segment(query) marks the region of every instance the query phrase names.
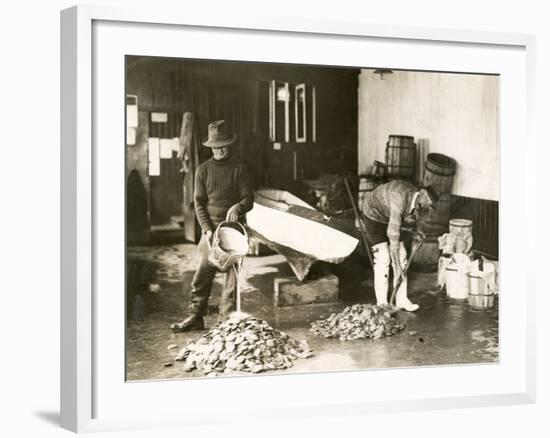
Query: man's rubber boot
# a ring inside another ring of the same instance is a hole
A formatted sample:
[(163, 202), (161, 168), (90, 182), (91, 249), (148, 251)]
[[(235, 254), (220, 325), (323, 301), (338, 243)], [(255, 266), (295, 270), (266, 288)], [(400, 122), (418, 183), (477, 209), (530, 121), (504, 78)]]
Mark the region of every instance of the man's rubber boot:
[(204, 321), (203, 317), (195, 314), (192, 314), (180, 322), (172, 324), (171, 328), (174, 332), (178, 333), (191, 331), (202, 330), (204, 329)]

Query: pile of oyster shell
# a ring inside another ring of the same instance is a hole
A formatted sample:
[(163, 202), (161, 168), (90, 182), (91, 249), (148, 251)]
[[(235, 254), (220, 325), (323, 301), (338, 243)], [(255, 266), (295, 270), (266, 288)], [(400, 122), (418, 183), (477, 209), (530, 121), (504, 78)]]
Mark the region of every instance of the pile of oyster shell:
[(269, 370), (278, 370), (291, 367), (297, 358), (307, 358), (313, 355), (306, 341), (296, 341), (285, 333), (273, 328), (265, 321), (250, 316), (244, 317), (235, 316), (218, 323), (204, 335), (190, 343), (180, 351), (175, 360), (184, 361), (184, 367), (185, 371), (200, 370), (210, 376), (220, 373), (239, 372), (246, 372), (257, 373)]
[(379, 339), (385, 336), (390, 336), (397, 333), (406, 327), (397, 321), (392, 315), (393, 308), (389, 306), (377, 306), (369, 304), (355, 304), (346, 308), (341, 312), (332, 314), (326, 319), (319, 320), (311, 323), (310, 331), (315, 334), (327, 338), (336, 337), (342, 340), (350, 340), (371, 338), (375, 339)]

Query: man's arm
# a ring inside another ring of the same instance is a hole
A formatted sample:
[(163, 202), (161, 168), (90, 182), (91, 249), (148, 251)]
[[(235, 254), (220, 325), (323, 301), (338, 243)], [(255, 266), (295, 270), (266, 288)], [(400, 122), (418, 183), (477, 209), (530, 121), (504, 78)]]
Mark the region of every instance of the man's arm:
[(213, 225), (210, 219), (207, 211), (206, 206), (208, 199), (204, 177), (205, 177), (203, 169), (199, 168), (195, 175), (194, 198), (195, 212), (198, 220), (203, 232), (213, 231)]
[(239, 167), (238, 179), (239, 201), (229, 208), (226, 218), (229, 222), (236, 222), (240, 216), (251, 210), (253, 206), (253, 190), (250, 175), (247, 168), (244, 164)]
[(395, 277), (398, 278), (402, 276), (402, 269), (400, 261), (400, 239), (402, 215), (401, 206), (396, 202), (392, 202), (390, 210), (390, 216), (387, 230), (387, 234), (389, 241), (391, 259)]
[(240, 173), (238, 182), (239, 186), (240, 200), (238, 204), (239, 206), (239, 214), (244, 214), (252, 209), (254, 197), (251, 176), (247, 166), (244, 163), (240, 168)]

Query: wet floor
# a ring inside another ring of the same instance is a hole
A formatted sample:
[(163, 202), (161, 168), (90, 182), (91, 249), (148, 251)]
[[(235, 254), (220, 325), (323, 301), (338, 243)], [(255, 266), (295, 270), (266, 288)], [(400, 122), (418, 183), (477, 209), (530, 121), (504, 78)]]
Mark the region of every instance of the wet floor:
[[(328, 270), (337, 275), (340, 283), (340, 303), (277, 307), (273, 306), (273, 281), (277, 277), (294, 275), (282, 256), (247, 257), (244, 262), (241, 283), (242, 310), (266, 321), (298, 340), (305, 339), (314, 352), (313, 358), (297, 360), (290, 369), (270, 373), (286, 373), (351, 370), (381, 368), (483, 363), (498, 361), (498, 307), (485, 311), (472, 310), (465, 302), (449, 300), (436, 287), (436, 274), (409, 273), (409, 297), (422, 307), (415, 313), (400, 312), (396, 315), (406, 326), (405, 330), (393, 336), (379, 340), (342, 341), (318, 337), (309, 332), (310, 323), (320, 318), (325, 318), (352, 303), (375, 303), (371, 277), (363, 259), (354, 254), (340, 265), (315, 264), (311, 275), (320, 275)], [(184, 318), (189, 301), (190, 286), (196, 263), (196, 246), (191, 244), (177, 244), (165, 246), (131, 247), (128, 251), (127, 332), (127, 380), (183, 378), (202, 376), (201, 371), (184, 372), (182, 362), (172, 360), (189, 341), (200, 336), (201, 332), (172, 334), (169, 325)], [(218, 321), (217, 304), (223, 281), (223, 274), (217, 274), (210, 301), (210, 313), (205, 319), (207, 329)]]

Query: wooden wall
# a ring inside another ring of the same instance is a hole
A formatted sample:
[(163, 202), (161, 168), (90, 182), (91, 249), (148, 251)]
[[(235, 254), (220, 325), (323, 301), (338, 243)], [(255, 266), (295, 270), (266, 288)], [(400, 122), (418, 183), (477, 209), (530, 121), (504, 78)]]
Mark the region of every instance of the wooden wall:
[(473, 227), (472, 231), (473, 239), (473, 249), (493, 259), (499, 259), (499, 202), (458, 196), (452, 195), (450, 208), (451, 218), (458, 218), (469, 219), (473, 221)]
[[(298, 178), (313, 179), (323, 173), (341, 171), (357, 173), (357, 102), (358, 70), (327, 67), (295, 66), (276, 64), (210, 61), (128, 56), (126, 62), (126, 94), (137, 94), (140, 113), (152, 111), (194, 111), (198, 116), (201, 136), (206, 137), (208, 122), (224, 118), (231, 129), (239, 135), (236, 148), (252, 167), (256, 186), (267, 185), (297, 192), (299, 183), (293, 179), (295, 155)], [(260, 86), (272, 80), (282, 81), (294, 84), (305, 82), (316, 87), (317, 110), (317, 143), (282, 143), (281, 150), (273, 150), (264, 121), (268, 108), (261, 105)], [(137, 166), (142, 172), (143, 166), (135, 163), (143, 160), (143, 144), (127, 147), (127, 166)], [(210, 150), (201, 147), (201, 161), (210, 156)]]

